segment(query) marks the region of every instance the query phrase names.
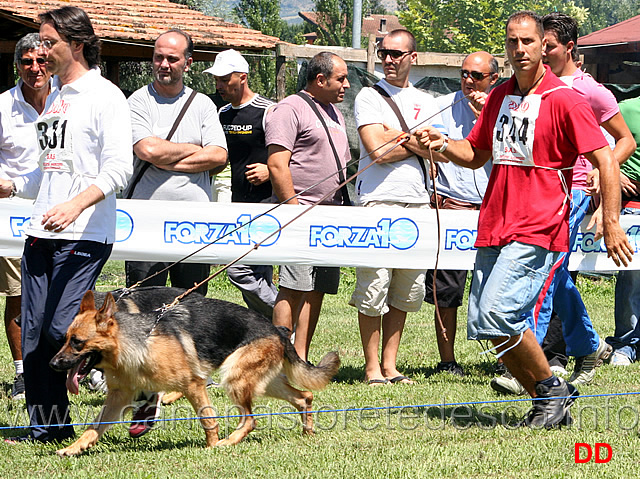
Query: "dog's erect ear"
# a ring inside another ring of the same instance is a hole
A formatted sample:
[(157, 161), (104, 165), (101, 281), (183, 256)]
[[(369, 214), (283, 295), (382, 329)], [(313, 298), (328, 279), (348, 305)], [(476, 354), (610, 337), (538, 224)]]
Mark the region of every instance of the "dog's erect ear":
[(108, 329), (109, 325), (113, 323), (113, 316), (117, 309), (115, 301), (111, 293), (107, 293), (107, 295), (102, 306), (96, 315), (96, 319), (97, 329), (100, 330), (104, 329), (104, 330)]
[(101, 308), (99, 311), (100, 315), (107, 317), (112, 317), (117, 309), (114, 297), (110, 292), (108, 292)]
[(95, 303), (94, 295), (92, 290), (88, 290), (84, 295), (81, 302), (80, 309), (80, 313), (91, 310), (96, 310)]

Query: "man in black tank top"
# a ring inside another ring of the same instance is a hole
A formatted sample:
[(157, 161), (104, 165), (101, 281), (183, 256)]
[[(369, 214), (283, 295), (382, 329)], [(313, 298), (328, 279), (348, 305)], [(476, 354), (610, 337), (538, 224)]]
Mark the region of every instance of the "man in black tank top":
[[(248, 85), (248, 64), (241, 54), (234, 50), (227, 50), (218, 54), (213, 66), (205, 71), (215, 76), (217, 90), (223, 99), (231, 102), (219, 109), (219, 118), (225, 133), (232, 176), (232, 202), (246, 202), (251, 203), (268, 202), (272, 194), (271, 184), (267, 167), (267, 149), (265, 145), (264, 122), (267, 111), (274, 103), (270, 100), (253, 92)], [(239, 288), (248, 307), (266, 316), (271, 318), (277, 290), (272, 281), (273, 268), (269, 265), (236, 265), (228, 268), (227, 273), (232, 284)]]

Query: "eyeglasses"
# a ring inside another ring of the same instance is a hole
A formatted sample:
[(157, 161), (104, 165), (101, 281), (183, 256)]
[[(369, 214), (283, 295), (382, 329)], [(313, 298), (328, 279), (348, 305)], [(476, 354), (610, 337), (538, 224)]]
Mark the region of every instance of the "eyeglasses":
[(40, 46), (42, 46), (45, 50), (49, 50), (58, 42), (56, 41), (46, 40), (40, 42)]
[[(23, 66), (31, 66), (33, 65), (34, 59), (30, 58), (20, 58), (19, 63)], [(44, 65), (46, 62), (45, 58), (39, 57), (34, 60), (36, 61), (38, 65)]]
[(463, 79), (467, 79), (470, 75), (473, 81), (480, 81), (487, 77), (491, 75), (493, 73), (487, 73), (479, 72), (475, 71), (461, 70), (461, 75)]
[(413, 53), (413, 51), (403, 51), (391, 49), (378, 49), (377, 55), (380, 60), (384, 60), (388, 54), (394, 61), (402, 57), (407, 54)]

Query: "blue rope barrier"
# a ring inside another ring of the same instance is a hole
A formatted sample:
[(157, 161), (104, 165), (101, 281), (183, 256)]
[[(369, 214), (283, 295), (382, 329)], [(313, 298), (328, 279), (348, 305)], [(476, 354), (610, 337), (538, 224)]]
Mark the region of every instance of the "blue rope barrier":
[[(246, 416), (241, 414), (216, 416), (204, 416), (200, 417), (196, 416), (180, 418), (159, 418), (154, 420), (154, 422), (192, 421), (203, 419), (214, 419), (218, 420), (235, 418), (252, 417), (256, 418), (308, 414), (373, 411), (382, 410), (415, 409), (428, 409), (434, 407), (442, 407), (473, 406), (485, 404), (497, 404), (526, 402), (545, 399), (548, 398), (522, 398), (518, 399), (510, 399), (479, 401), (425, 404), (415, 405), (381, 406), (376, 407), (372, 406), (357, 408), (329, 409), (322, 409), (307, 411), (291, 411), (247, 414)], [(75, 423), (64, 423), (50, 424), (49, 427), (83, 426), (130, 424), (135, 421), (126, 421), (95, 422)], [(613, 393), (582, 395), (578, 396), (579, 399), (611, 397), (618, 397), (640, 395), (640, 391), (635, 392)], [(0, 431), (5, 430), (21, 429), (30, 428), (29, 424), (24, 426), (4, 426), (0, 427)]]

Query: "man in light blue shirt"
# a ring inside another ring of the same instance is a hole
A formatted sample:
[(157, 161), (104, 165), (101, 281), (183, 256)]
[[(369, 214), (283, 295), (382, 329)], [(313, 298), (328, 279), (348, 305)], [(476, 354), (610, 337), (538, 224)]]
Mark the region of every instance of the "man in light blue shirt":
[[(463, 62), (461, 72), (461, 90), (436, 99), (439, 109), (445, 109), (440, 114), (449, 138), (457, 140), (465, 138), (474, 126), (490, 90), (498, 79), (498, 63), (490, 53), (480, 51), (468, 55)], [(442, 323), (448, 334), (444, 339), (439, 321), (435, 320), (440, 361), (436, 368), (437, 372), (445, 371), (462, 377), (465, 373), (455, 359), (454, 346), (458, 307), (462, 304), (466, 279), (467, 271), (449, 270), (439, 270), (436, 275), (436, 294)], [(451, 162), (437, 162), (438, 173), (435, 180), (438, 196), (438, 206), (443, 209), (479, 209), (486, 189), (492, 164), (488, 162), (482, 168), (475, 170), (461, 167)], [(434, 305), (433, 280), (433, 271), (429, 270), (426, 276), (426, 290), (425, 301)], [(436, 199), (435, 195), (430, 199), (434, 207)]]

